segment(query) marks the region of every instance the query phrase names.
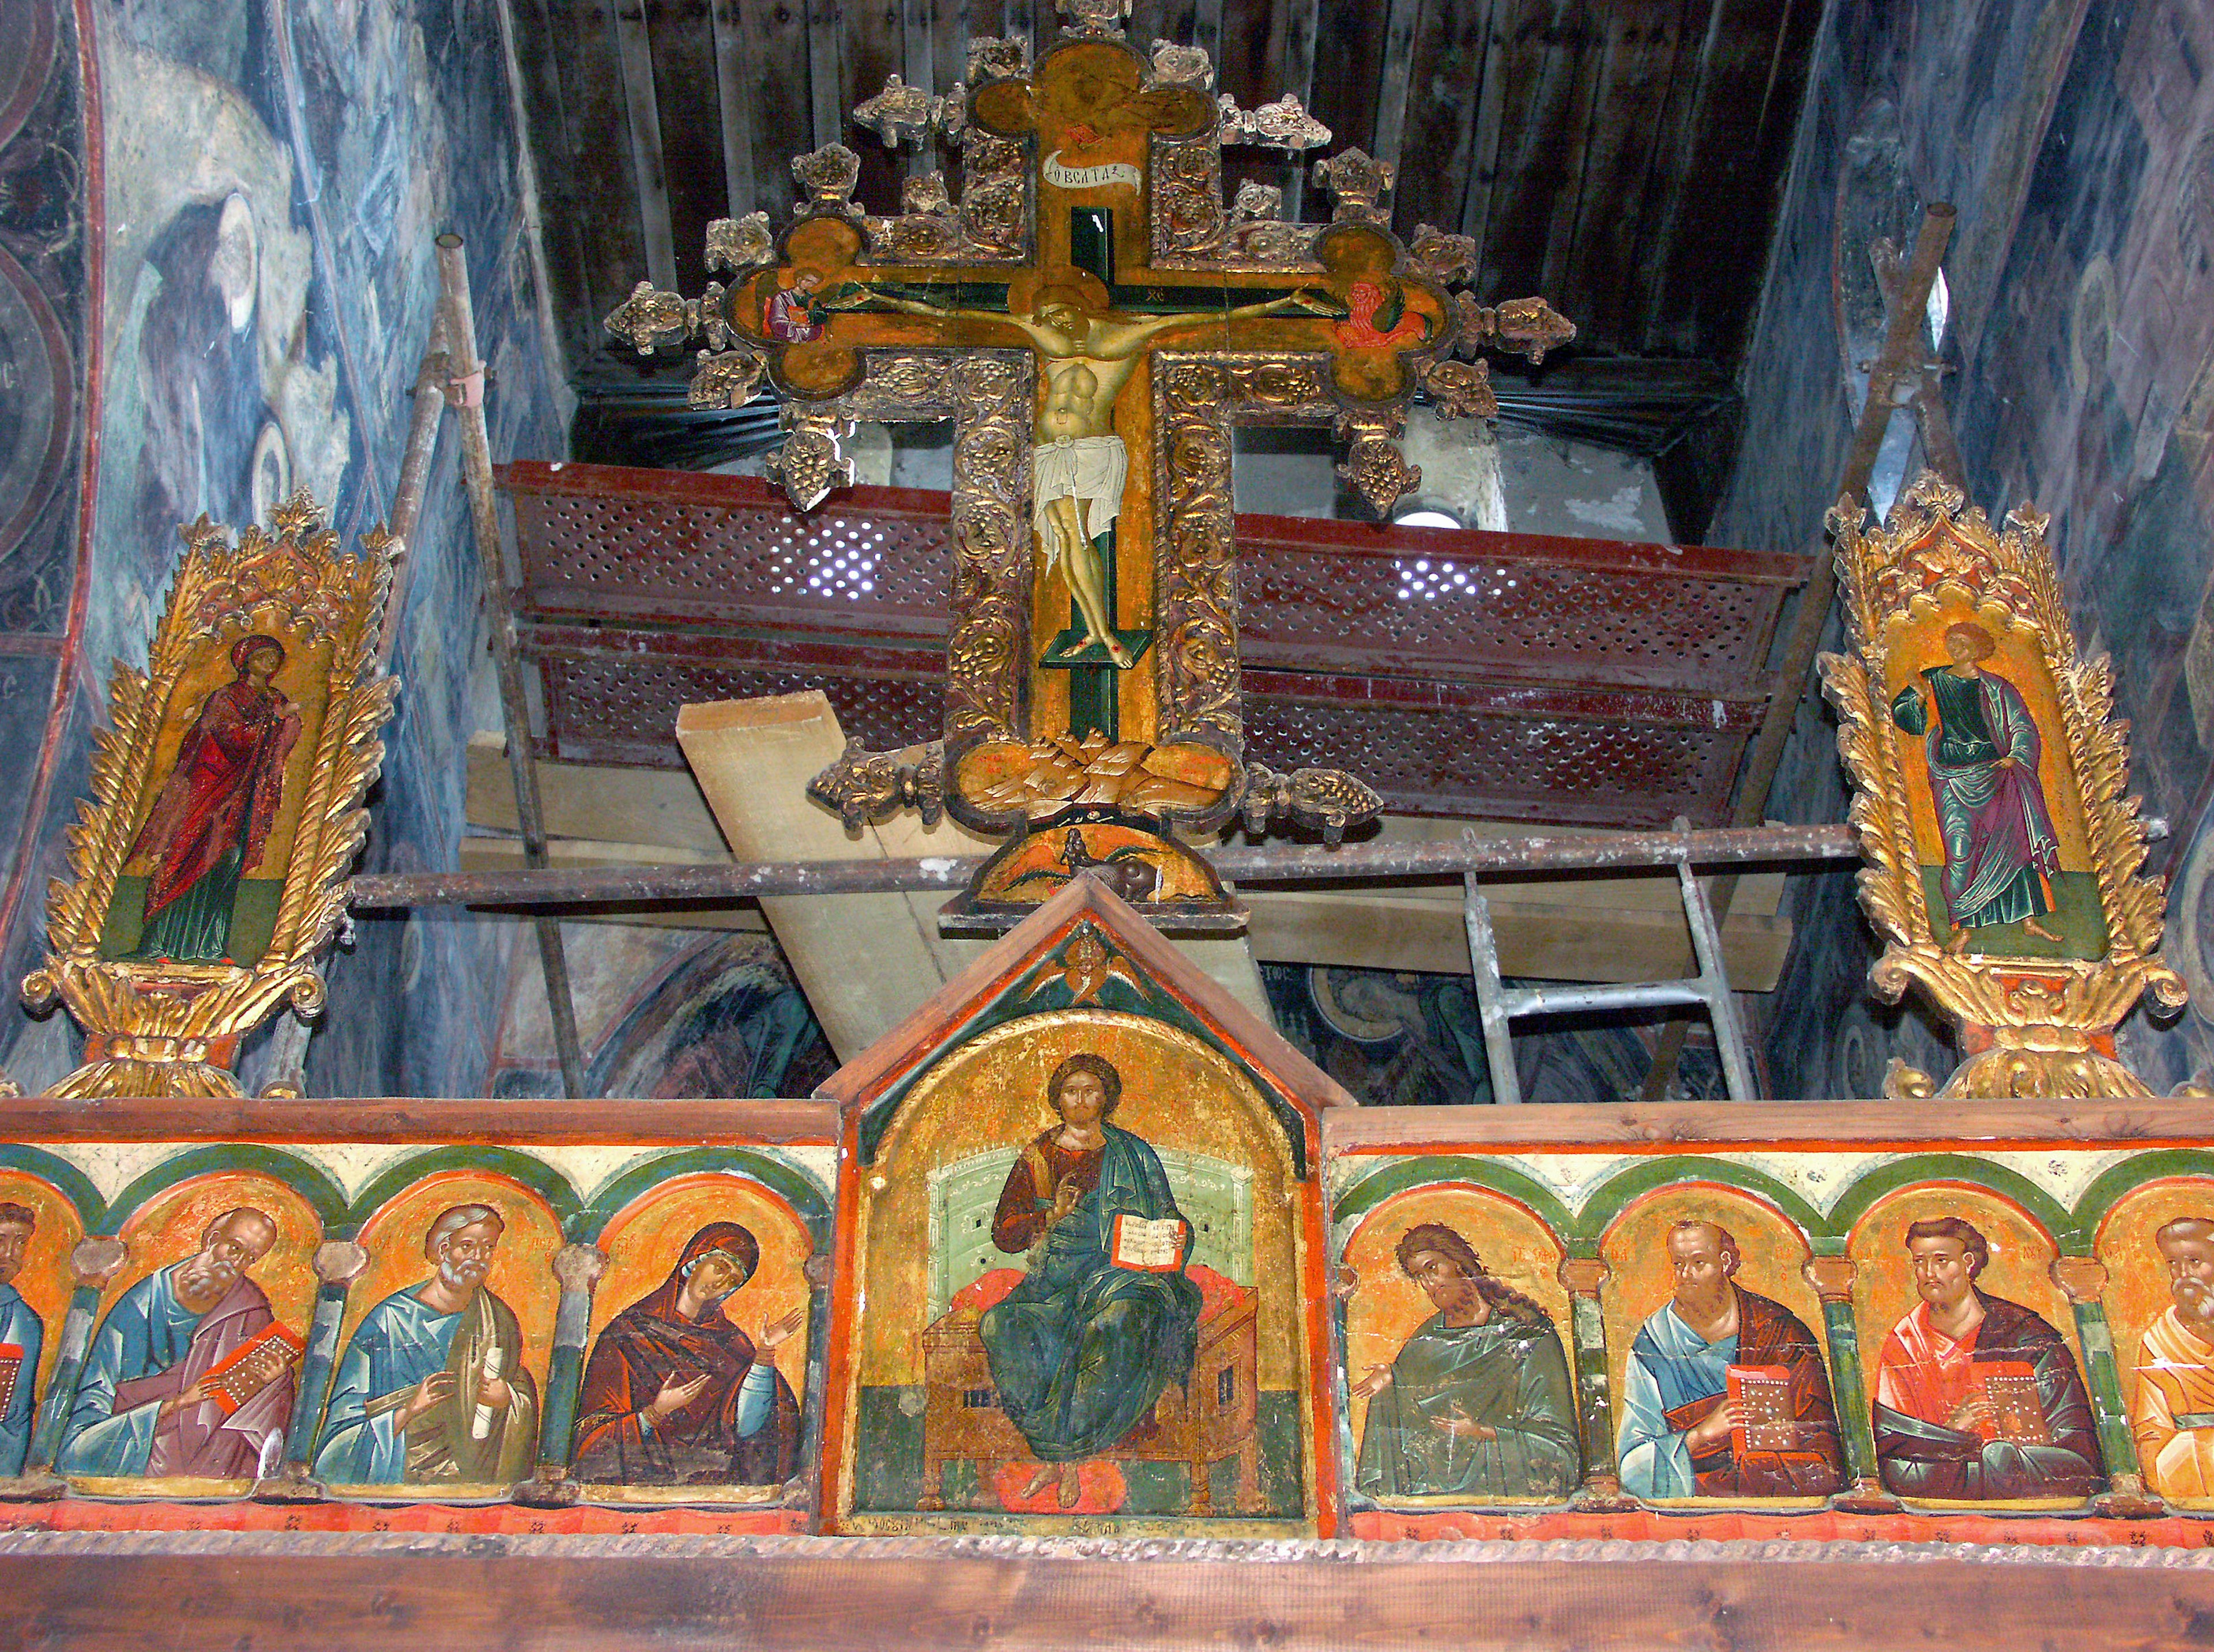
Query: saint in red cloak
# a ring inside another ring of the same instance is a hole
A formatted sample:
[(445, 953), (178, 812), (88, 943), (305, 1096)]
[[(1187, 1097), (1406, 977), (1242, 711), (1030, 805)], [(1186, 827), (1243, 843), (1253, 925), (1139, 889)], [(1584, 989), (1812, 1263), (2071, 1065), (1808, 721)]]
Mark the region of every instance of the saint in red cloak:
[(207, 694), (181, 744), (177, 759), (131, 850), (131, 858), (153, 860), (144, 896), (144, 924), (135, 957), (206, 961), (228, 960), (232, 911), (241, 878), (260, 863), (280, 806), (284, 762), (302, 728), (298, 710), (271, 681), (285, 660), (284, 646), (273, 637), (256, 633), (240, 639), (229, 650), (235, 680)]
[(702, 1227), (686, 1245), (663, 1286), (615, 1315), (595, 1344), (583, 1380), (573, 1439), (572, 1472), (587, 1484), (778, 1485), (797, 1472), (799, 1426), (798, 1399), (774, 1362), (774, 1349), (798, 1326), (798, 1313), (762, 1328), (761, 1344), (725, 1314), (723, 1304), (755, 1271), (759, 1242), (743, 1225), (722, 1221)]

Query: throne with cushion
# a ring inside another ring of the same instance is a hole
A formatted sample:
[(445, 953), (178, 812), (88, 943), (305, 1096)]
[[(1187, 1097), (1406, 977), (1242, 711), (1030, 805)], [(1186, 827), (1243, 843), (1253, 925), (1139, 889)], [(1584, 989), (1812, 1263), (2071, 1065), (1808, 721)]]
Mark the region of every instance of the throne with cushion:
[[(1189, 1515), (1214, 1513), (1210, 1471), (1216, 1461), (1238, 1459), (1236, 1509), (1242, 1515), (1260, 1515), (1268, 1510), (1259, 1477), (1259, 1445), (1256, 1429), (1257, 1392), (1257, 1291), (1199, 1264), (1185, 1270), (1202, 1294), (1196, 1355), (1189, 1387), (1166, 1387), (1151, 1415), (1104, 1455), (1113, 1461), (1182, 1461), (1190, 1466)], [(986, 1464), (1030, 1460), (1027, 1442), (1001, 1408), (977, 1327), (984, 1313), (1005, 1297), (1025, 1276), (1018, 1268), (991, 1269), (958, 1293), (924, 1333), (924, 1460), (920, 1509), (945, 1509), (944, 1470), (952, 1461), (976, 1463), (981, 1481), (987, 1481)]]

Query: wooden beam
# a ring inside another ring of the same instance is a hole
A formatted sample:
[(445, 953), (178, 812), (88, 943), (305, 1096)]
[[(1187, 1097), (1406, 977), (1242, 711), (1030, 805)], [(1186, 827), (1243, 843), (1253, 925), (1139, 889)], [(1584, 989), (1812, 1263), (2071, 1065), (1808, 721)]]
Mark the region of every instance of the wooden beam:
[[(728, 849), (696, 782), (688, 771), (640, 768), (620, 768), (542, 761), (535, 765), (548, 837), (639, 844), (698, 852), (711, 860), (727, 860)], [(510, 832), (518, 829), (502, 736), (495, 731), (472, 735), (468, 757), (464, 816), (468, 825)]]
[[(560, 917), (564, 924), (589, 922), (687, 930), (766, 933), (768, 925), (756, 902), (725, 903), (693, 906), (664, 905), (564, 909)], [(556, 839), (548, 844), (547, 862), (553, 869), (587, 869), (615, 865), (727, 863), (727, 851), (707, 854), (652, 844)], [(461, 840), (457, 859), (462, 871), (514, 871), (526, 865), (520, 839), (468, 835)]]
[(615, 0), (615, 32), (648, 277), (657, 288), (676, 289), (678, 282), (653, 69), (650, 28), (643, 0)]
[[(300, 1645), (302, 1625), (320, 1652), (436, 1643), (579, 1652), (804, 1646), (820, 1652), (899, 1646), (1012, 1649), (1268, 1645), (1282, 1652), (1438, 1646), (1484, 1650), (1537, 1646), (1795, 1648), (1941, 1646), (1960, 1652), (2062, 1643), (2067, 1626), (2095, 1625), (2102, 1649), (2189, 1645), (2214, 1610), (2214, 1571), (2199, 1568), (1896, 1558), (1881, 1544), (1820, 1545), (1810, 1558), (1642, 1556), (1637, 1545), (1521, 1545), (1453, 1544), (1454, 1558), (1383, 1553), (1355, 1564), (1342, 1547), (1309, 1551), (1289, 1543), (1202, 1557), (1128, 1552), (981, 1553), (918, 1543), (620, 1539), (622, 1552), (569, 1558), (582, 1540), (533, 1539), (557, 1553), (505, 1554), (498, 1539), (471, 1539), (472, 1554), (413, 1532), (342, 1556), (308, 1550), (272, 1564), (272, 1551), (196, 1533), (191, 1552), (133, 1552), (120, 1541), (79, 1559), (31, 1552), (0, 1559), (0, 1587), (40, 1647), (174, 1647), (183, 1611), (195, 1643), (254, 1649)], [(654, 1551), (664, 1543), (714, 1550), (688, 1559)]]
[[(932, 832), (907, 813), (848, 838), (836, 816), (805, 798), (804, 783), (836, 759), (846, 743), (835, 715), (821, 692), (810, 692), (684, 707), (676, 734), (735, 856), (745, 860), (784, 856), (831, 861), (988, 852), (996, 845), (945, 821)], [(844, 1062), (858, 1055), (986, 950), (986, 942), (941, 936), (937, 920), (943, 894), (919, 893), (765, 898), (761, 904), (835, 1053)], [(1267, 1000), (1251, 953), (1242, 940), (1185, 941), (1183, 949), (1254, 1014), (1268, 1019)]]

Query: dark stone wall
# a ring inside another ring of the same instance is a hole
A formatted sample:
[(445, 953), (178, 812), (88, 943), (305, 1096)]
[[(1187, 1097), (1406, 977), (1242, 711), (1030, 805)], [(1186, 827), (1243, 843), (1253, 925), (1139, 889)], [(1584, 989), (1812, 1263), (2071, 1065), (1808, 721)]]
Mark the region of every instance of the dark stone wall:
[[(2154, 856), (2173, 877), (2167, 954), (2214, 1010), (2214, 837), (2208, 822), (2210, 735), (2214, 735), (2214, 636), (2207, 611), (2214, 432), (2214, 13), (2190, 0), (1836, 0), (1826, 19), (1744, 388), (1751, 436), (1712, 533), (1717, 544), (1811, 551), (1837, 485), (1850, 420), (1838, 296), (1858, 274), (1838, 249), (1838, 222), (1869, 223), (1868, 178), (1888, 151), (1905, 193), (1956, 204), (1960, 216), (1945, 267), (1952, 303), (1949, 396), (1972, 498), (1996, 519), (2021, 503), (2048, 510), (2083, 647), (2115, 657), (2120, 712), (2132, 722), (2132, 787), (2175, 833)], [(1778, 1095), (1866, 1095), (1893, 1053), (1942, 1075), (1954, 1058), (1916, 1015), (1877, 1011), (1862, 985), (1873, 944), (1843, 874), (1796, 881), (1797, 946), (1768, 1040)], [(1844, 796), (1828, 713), (1803, 710), (1770, 812), (1790, 819), (1840, 819)], [(2121, 1032), (2124, 1058), (2162, 1088), (2214, 1060), (2214, 1023), (2195, 1008), (2165, 1028), (2137, 1015)]]
[[(467, 238), (496, 456), (560, 454), (562, 391), (542, 326), (497, 0), (165, 0), (159, 7), (83, 0), (75, 17), (49, 0), (0, 0), (0, 11), (52, 9), (64, 37), (42, 114), (46, 170), (76, 189), (54, 255), (60, 326), (73, 348), (70, 440), (85, 451), (48, 523), (52, 546), (0, 552), (0, 570), (39, 558), (42, 578), (0, 583), (27, 591), (0, 619), (39, 644), (1, 647), (0, 737), (0, 782), (36, 753), (0, 942), (8, 977), (19, 977), (43, 946), (42, 886), (63, 867), (60, 826), (73, 815), (111, 657), (142, 665), (183, 523), (203, 512), (236, 527), (296, 488), (310, 489), (348, 542), (391, 512), (417, 366), (431, 330), (438, 286), (432, 237), (450, 228)], [(367, 919), (332, 970), (332, 1004), (310, 1055), (310, 1088), (321, 1094), (468, 1094), (480, 1088), (498, 1016), (511, 925), (437, 916)], [(369, 868), (448, 867), (459, 834), (472, 670), (483, 649), (475, 559), (450, 419), (422, 509), (395, 670), (405, 685), (373, 810)], [(0, 1052), (25, 1084), (49, 1082), (73, 1063), (76, 1039), (61, 1017), (34, 1026), (15, 1015), (0, 1033)], [(75, 491), (91, 502), (89, 533), (67, 518)]]

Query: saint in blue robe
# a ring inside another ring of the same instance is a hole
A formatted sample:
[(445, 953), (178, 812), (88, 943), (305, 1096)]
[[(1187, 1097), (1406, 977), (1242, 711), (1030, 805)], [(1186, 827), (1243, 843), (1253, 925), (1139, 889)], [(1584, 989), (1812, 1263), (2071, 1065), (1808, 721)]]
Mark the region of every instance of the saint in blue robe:
[[(513, 1311), (488, 1289), (480, 1289), (467, 1308), (441, 1314), (407, 1289), (389, 1295), (364, 1317), (343, 1350), (315, 1460), (315, 1473), (327, 1482), (353, 1484), (393, 1484), (435, 1481), (508, 1484), (529, 1474), (536, 1446), (538, 1419), (535, 1386), (523, 1366), (523, 1342)], [(396, 1415), (425, 1378), (443, 1371), (456, 1378), (452, 1394), (401, 1429)], [(512, 1391), (507, 1407), (488, 1406), (481, 1434), (475, 1417), (488, 1364)]]
[(181, 1263), (159, 1271), (129, 1288), (111, 1308), (93, 1339), (76, 1388), (56, 1466), (65, 1475), (146, 1478), (187, 1476), (228, 1479), (254, 1478), (280, 1449), (292, 1405), (293, 1376), (290, 1367), (228, 1416), (211, 1399), (161, 1411), (241, 1345), (273, 1322), (274, 1316), (260, 1287), (242, 1274), (217, 1304), (202, 1314), (180, 1301), (174, 1283)]

